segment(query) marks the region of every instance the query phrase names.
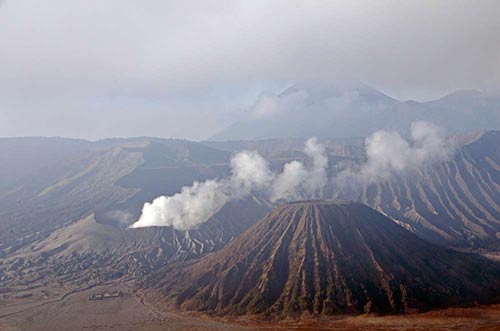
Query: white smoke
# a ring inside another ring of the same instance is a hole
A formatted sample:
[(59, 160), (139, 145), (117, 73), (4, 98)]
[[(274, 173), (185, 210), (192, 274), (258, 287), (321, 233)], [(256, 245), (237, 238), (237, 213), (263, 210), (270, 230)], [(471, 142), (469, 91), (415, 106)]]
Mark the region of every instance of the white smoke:
[(293, 161), (284, 165), (284, 168), (282, 173), (278, 175), (274, 183), (273, 188), (271, 199), (273, 202), (281, 199), (285, 200), (289, 200), (295, 198), (299, 194), (297, 190), (301, 184), (307, 179), (307, 172), (302, 162), (297, 161)]
[(170, 226), (179, 230), (189, 230), (195, 228), (206, 221), (231, 198), (243, 198), (255, 190), (268, 195), (272, 201), (283, 200), (287, 201), (299, 198), (313, 197), (326, 183), (326, 170), (328, 163), (324, 146), (320, 145), (314, 137), (306, 141), (304, 151), (310, 164), (306, 165), (299, 161), (292, 161), (284, 165), (283, 172), (278, 174), (272, 172), (267, 162), (261, 155), (254, 151), (242, 151), (236, 154), (231, 160), (231, 176), (220, 180), (208, 180), (204, 182), (194, 182), (192, 186), (182, 188), (181, 192), (169, 197), (161, 196), (155, 199), (150, 203), (145, 203), (139, 220), (130, 226), (134, 228), (152, 226)]
[(442, 134), (439, 128), (427, 122), (420, 121), (412, 124), (411, 129), (411, 141), (404, 140), (398, 132), (381, 130), (376, 132), (366, 139), (366, 151), (367, 161), (357, 170), (348, 169), (342, 172), (338, 178), (341, 183), (345, 184), (360, 183), (369, 183), (384, 180), (396, 173), (421, 168), (434, 163), (445, 161), (451, 156), (452, 149)]
[(283, 172), (279, 174), (273, 184), (273, 192), (271, 197), (271, 201), (284, 200), (292, 200), (302, 198), (311, 197), (324, 186), (327, 180), (326, 171), (328, 164), (328, 159), (326, 155), (324, 146), (318, 143), (316, 138), (311, 138), (306, 142), (304, 152), (312, 163), (308, 170), (302, 162), (294, 161), (285, 164)]
[(316, 191), (323, 187), (326, 181), (326, 170), (328, 167), (328, 159), (326, 154), (325, 147), (317, 142), (317, 139), (314, 137), (306, 141), (305, 148), (305, 153), (312, 161), (312, 168), (308, 174), (308, 178), (305, 183), (305, 189), (308, 194), (312, 194)]
[(194, 182), (192, 186), (182, 188), (181, 192), (169, 197), (165, 196), (161, 196), (155, 199), (150, 203), (146, 202), (143, 207), (141, 217), (130, 227), (135, 228), (151, 226), (170, 226), (180, 230), (185, 230), (196, 227), (207, 220), (215, 210), (217, 210), (227, 201), (227, 196), (224, 192), (224, 184), (215, 180), (208, 180), (202, 183)]
[[(271, 202), (293, 200), (317, 197), (326, 183), (328, 162), (324, 146), (318, 143), (316, 138), (312, 138), (305, 142), (304, 154), (308, 157), (304, 162), (296, 160), (286, 163), (281, 173), (274, 173), (265, 159), (255, 151), (242, 151), (234, 155), (231, 160), (231, 176), (219, 180), (214, 179), (203, 182), (194, 182), (192, 186), (182, 188), (181, 192), (171, 196), (160, 196), (149, 203), (145, 203), (140, 218), (130, 227), (169, 226), (179, 230), (191, 230), (205, 222), (230, 199), (241, 199), (255, 191), (267, 196)], [(426, 122), (416, 122), (411, 125), (411, 138), (408, 142), (399, 133), (392, 131), (377, 131), (366, 139), (366, 152), (367, 160), (356, 169), (350, 168), (340, 173), (335, 179), (334, 185), (357, 187), (367, 184), (387, 179), (394, 174), (416, 169), (438, 162), (447, 160), (453, 151), (438, 127)]]
[(244, 195), (252, 190), (263, 190), (273, 180), (275, 176), (269, 168), (267, 161), (259, 154), (255, 151), (241, 151), (234, 156), (231, 160), (231, 174), (230, 183), (233, 189), (233, 192), (239, 195)]

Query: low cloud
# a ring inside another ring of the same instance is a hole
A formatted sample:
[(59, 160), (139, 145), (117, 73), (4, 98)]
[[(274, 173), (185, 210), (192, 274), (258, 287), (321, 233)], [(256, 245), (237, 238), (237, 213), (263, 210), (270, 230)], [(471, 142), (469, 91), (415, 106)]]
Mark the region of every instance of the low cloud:
[(308, 95), (304, 90), (294, 92), (284, 95), (268, 93), (261, 95), (253, 107), (249, 110), (249, 118), (250, 120), (254, 119), (271, 118), (290, 113), (297, 110), (301, 110), (307, 106), (306, 102)]
[[(40, 0), (0, 1), (0, 43), (2, 47), (0, 54), (0, 131), (4, 137), (32, 135), (81, 137), (94, 139), (115, 136), (158, 136), (204, 139), (223, 129), (233, 121), (221, 124), (221, 119), (248, 108), (257, 95), (265, 91), (278, 91), (283, 86), (295, 82), (363, 81), (400, 99), (430, 100), (459, 88), (496, 89), (500, 86), (500, 73), (498, 40), (500, 1), (311, 1), (291, 2), (286, 0), (266, 1), (136, 1), (128, 0), (82, 1), (52, 0), (49, 5), (42, 5)], [(256, 111), (257, 116), (273, 116), (286, 108), (272, 106), (276, 100), (264, 98)]]

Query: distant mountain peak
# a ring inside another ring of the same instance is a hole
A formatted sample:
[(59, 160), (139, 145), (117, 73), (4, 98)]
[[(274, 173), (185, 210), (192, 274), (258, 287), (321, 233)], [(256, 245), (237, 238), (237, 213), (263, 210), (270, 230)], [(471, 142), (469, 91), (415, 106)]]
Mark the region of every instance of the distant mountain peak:
[(435, 101), (439, 101), (452, 99), (463, 98), (477, 97), (485, 94), (481, 91), (473, 89), (459, 89), (440, 98)]
[(356, 93), (373, 98), (390, 99), (395, 101), (396, 100), (374, 88), (362, 82), (350, 82), (338, 83), (340, 82), (317, 84), (319, 83), (298, 83), (294, 84), (277, 95), (281, 97), (300, 92), (305, 92), (316, 98), (327, 97), (341, 96), (345, 94), (351, 94)]
[[(312, 136), (336, 138), (345, 138), (355, 136), (363, 136), (372, 132), (374, 123), (383, 122), (381, 111), (391, 110), (401, 102), (363, 83), (327, 84), (296, 83), (278, 94), (263, 94), (256, 102), (251, 109), (247, 110), (242, 119), (217, 134), (210, 139), (215, 141), (285, 138), (307, 138)], [(372, 116), (377, 118), (365, 121)]]

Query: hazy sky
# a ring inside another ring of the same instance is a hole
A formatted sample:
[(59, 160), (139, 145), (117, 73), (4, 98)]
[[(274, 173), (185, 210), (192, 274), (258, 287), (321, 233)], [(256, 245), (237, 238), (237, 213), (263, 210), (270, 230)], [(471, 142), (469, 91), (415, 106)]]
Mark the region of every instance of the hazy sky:
[(136, 136), (141, 135), (201, 139), (215, 133), (236, 118), (241, 111), (250, 107), (262, 91), (278, 91), (296, 82), (362, 81), (400, 99), (429, 100), (459, 88), (500, 89), (500, 1), (351, 1), (213, 1), (45, 0), (0, 0), (0, 136), (32, 135), (81, 137), (93, 139), (112, 136)]

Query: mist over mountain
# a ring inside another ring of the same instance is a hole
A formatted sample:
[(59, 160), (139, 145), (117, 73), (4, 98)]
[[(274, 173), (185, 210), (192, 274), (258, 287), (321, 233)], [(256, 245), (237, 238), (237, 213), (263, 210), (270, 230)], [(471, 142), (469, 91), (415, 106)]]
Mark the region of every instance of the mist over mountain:
[(303, 138), (314, 136), (325, 138), (340, 138), (365, 137), (378, 130), (394, 130), (409, 134), (410, 124), (417, 121), (427, 121), (443, 128), (448, 134), (485, 130), (500, 129), (500, 93), (472, 91), (457, 91), (438, 100), (426, 102), (407, 101), (403, 102), (390, 97), (362, 83), (340, 85), (314, 84), (297, 84), (278, 94), (262, 94), (250, 110), (245, 112), (242, 119), (209, 139), (214, 140), (242, 140), (284, 138), (290, 137)]

